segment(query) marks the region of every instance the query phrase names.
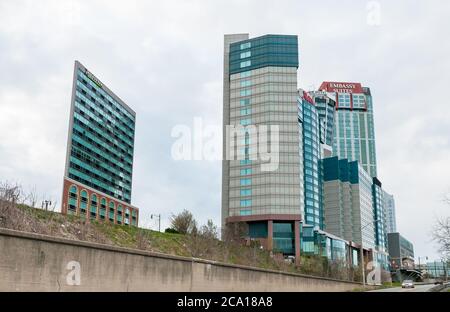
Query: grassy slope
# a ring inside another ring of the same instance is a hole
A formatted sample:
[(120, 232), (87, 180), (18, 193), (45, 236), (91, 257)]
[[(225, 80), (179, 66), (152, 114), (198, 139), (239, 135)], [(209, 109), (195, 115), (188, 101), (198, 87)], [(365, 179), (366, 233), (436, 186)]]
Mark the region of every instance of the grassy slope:
[(158, 252), (166, 254), (190, 257), (195, 257), (228, 263), (252, 266), (277, 270), (297, 271), (295, 267), (273, 259), (267, 251), (238, 244), (228, 244), (226, 247), (224, 242), (217, 240), (206, 240), (199, 238), (195, 240), (190, 236), (181, 234), (163, 233), (134, 227), (115, 225), (104, 222), (91, 221), (86, 223), (82, 218), (74, 216), (66, 216), (58, 213), (32, 208), (19, 204), (10, 219), (15, 219), (17, 222), (10, 222), (1, 226), (12, 229), (78, 240), (94, 242), (117, 246)]
[(312, 275), (346, 279), (347, 275), (342, 272), (331, 273), (328, 269), (324, 271), (323, 258), (311, 257), (302, 257), (302, 263), (300, 267), (286, 263), (282, 257), (272, 256), (266, 251), (261, 249), (256, 246), (252, 247), (244, 246), (238, 242), (232, 243), (227, 243), (217, 240), (208, 240), (201, 237), (195, 237), (187, 235), (164, 233), (133, 227), (114, 225), (104, 222), (91, 221), (87, 222), (77, 216), (67, 216), (52, 212), (33, 208), (23, 205), (14, 205), (6, 209), (0, 206), (0, 227), (29, 232), (37, 233), (70, 239), (94, 242), (123, 247), (145, 250), (173, 255), (200, 258), (227, 263)]

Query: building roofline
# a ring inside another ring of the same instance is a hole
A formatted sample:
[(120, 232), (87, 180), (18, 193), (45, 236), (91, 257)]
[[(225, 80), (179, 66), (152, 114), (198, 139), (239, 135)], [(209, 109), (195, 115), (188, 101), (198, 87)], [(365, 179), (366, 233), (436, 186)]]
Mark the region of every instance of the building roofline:
[(117, 101), (131, 114), (135, 117), (136, 117), (136, 112), (130, 107), (116, 94), (110, 89), (93, 73), (83, 65), (80, 61), (76, 60), (75, 61), (75, 65), (78, 70), (80, 68), (88, 72), (101, 83), (103, 89), (104, 89)]

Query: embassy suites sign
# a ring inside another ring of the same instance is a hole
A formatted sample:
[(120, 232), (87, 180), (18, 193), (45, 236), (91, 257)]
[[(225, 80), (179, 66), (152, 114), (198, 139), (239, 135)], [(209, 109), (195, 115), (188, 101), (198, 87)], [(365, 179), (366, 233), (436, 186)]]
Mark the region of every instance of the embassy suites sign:
[(335, 82), (323, 82), (319, 89), (319, 90), (323, 91), (341, 93), (363, 93), (363, 91), (361, 83), (357, 83)]

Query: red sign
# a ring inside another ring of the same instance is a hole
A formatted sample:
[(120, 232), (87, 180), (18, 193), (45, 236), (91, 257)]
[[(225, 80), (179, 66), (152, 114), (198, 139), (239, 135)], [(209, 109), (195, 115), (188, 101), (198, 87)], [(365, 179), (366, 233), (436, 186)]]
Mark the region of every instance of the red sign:
[(341, 93), (364, 93), (362, 87), (361, 83), (357, 83), (337, 82), (323, 82), (319, 89), (319, 90), (323, 91)]
[(314, 101), (313, 100), (307, 92), (303, 91), (303, 98), (310, 103), (314, 105)]

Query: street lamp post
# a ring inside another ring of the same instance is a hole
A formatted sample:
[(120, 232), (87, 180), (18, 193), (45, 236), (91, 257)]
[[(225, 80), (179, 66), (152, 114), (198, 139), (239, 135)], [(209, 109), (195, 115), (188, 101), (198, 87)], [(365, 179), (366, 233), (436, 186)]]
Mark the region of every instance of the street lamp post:
[(447, 268), (448, 264), (448, 263), (445, 258), (441, 258), (442, 267), (443, 269), (443, 275), (444, 273), (443, 281), (445, 278), (445, 282), (449, 281), (448, 280), (448, 275), (447, 271), (448, 267)]
[(41, 207), (42, 207), (43, 210), (45, 205), (45, 209), (46, 211), (48, 210), (48, 206), (52, 204), (52, 202), (48, 200), (44, 200), (42, 203)]
[(152, 213), (151, 218), (152, 220), (154, 217), (158, 219), (158, 231), (161, 232), (161, 214), (157, 215), (153, 215)]
[(363, 283), (363, 287), (364, 289), (366, 285), (365, 274), (364, 260), (363, 249), (363, 232), (362, 234), (363, 229), (370, 225), (371, 224), (375, 224), (381, 221), (381, 219), (377, 219), (377, 220), (369, 222), (362, 227), (361, 228), (361, 242), (360, 249), (361, 259), (362, 275)]
[(448, 280), (448, 261), (446, 258), (444, 266), (445, 281), (447, 284)]
[[(423, 273), (421, 272), (425, 270), (422, 269), (421, 260), (421, 258), (419, 255), (418, 259), (418, 263), (419, 263), (418, 267), (419, 267), (418, 269), (421, 274)], [(426, 259), (424, 260), (428, 261), (428, 256), (424, 256), (426, 257), (421, 257), (424, 258)], [(426, 268), (426, 262), (423, 264)]]

